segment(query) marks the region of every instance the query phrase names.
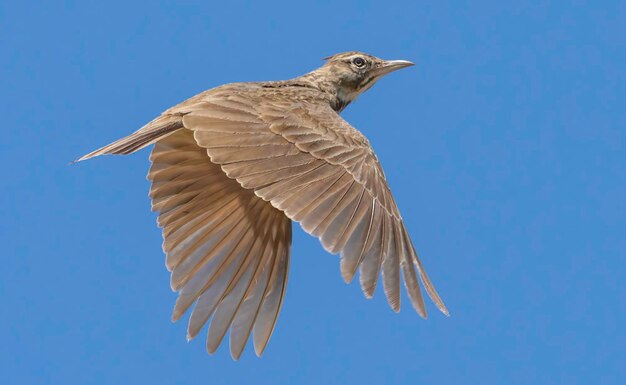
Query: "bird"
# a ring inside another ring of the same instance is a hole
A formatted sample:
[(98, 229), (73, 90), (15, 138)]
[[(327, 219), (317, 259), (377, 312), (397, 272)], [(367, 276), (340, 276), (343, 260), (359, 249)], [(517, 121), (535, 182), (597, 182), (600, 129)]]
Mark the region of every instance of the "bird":
[(425, 319), (426, 312), (419, 281), (440, 312), (450, 315), (418, 257), (378, 159), (366, 137), (339, 115), (348, 105), (385, 75), (414, 64), (404, 60), (384, 60), (362, 52), (351, 51), (328, 56), (321, 67), (291, 80), (230, 83), (200, 93), (170, 108), (135, 132), (81, 157), (77, 161), (110, 154), (130, 154), (151, 145), (149, 179), (152, 210), (158, 212), (157, 224), (162, 230), (164, 251), (172, 290), (178, 293), (172, 316), (174, 323), (191, 309), (187, 331), (187, 340), (194, 339), (208, 322), (206, 349), (209, 354), (215, 353), (229, 330), (230, 350), (233, 360), (239, 360), (248, 340), (252, 339), (256, 356), (262, 355), (273, 332), (284, 299), (289, 269), (293, 222), (298, 222), (304, 231), (317, 238), (328, 252), (340, 255), (340, 272), (346, 283), (351, 282), (358, 269), (360, 285), (365, 296), (372, 299), (380, 275), (387, 302), (396, 313), (400, 310), (400, 281), (404, 282), (412, 307)]

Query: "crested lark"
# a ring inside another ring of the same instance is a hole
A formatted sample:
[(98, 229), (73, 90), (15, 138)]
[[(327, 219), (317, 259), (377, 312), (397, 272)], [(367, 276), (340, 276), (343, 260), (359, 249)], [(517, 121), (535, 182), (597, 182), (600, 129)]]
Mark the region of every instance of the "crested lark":
[(209, 353), (215, 352), (230, 327), (230, 349), (234, 360), (239, 358), (252, 331), (255, 351), (260, 356), (268, 343), (280, 310), (287, 282), (292, 220), (298, 222), (306, 232), (319, 238), (326, 251), (341, 254), (340, 270), (345, 282), (351, 281), (359, 267), (362, 291), (370, 299), (381, 274), (385, 294), (391, 307), (398, 312), (400, 307), (400, 273), (403, 277), (411, 304), (421, 316), (427, 317), (418, 282), (418, 276), (431, 299), (444, 314), (448, 313), (418, 258), (378, 161), (367, 139), (338, 115), (347, 105), (384, 75), (413, 64), (406, 61), (387, 61), (359, 52), (346, 52), (329, 57), (322, 67), (300, 77), (284, 81), (227, 84), (201, 93), (171, 108), (134, 133), (84, 156), (80, 160), (108, 154), (129, 154), (155, 143), (150, 158), (152, 164), (148, 176), (152, 183), (149, 195), (163, 233), (167, 268), (171, 273), (171, 288), (179, 293), (172, 317), (175, 322), (195, 303), (188, 325), (188, 339), (194, 338), (211, 317), (206, 347)]

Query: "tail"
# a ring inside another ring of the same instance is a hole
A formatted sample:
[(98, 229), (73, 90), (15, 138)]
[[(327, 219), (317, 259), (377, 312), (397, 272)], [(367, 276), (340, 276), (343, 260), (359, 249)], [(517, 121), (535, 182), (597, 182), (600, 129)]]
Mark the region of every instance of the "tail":
[(117, 154), (124, 155), (129, 154), (148, 146), (182, 128), (183, 129), (182, 116), (178, 115), (161, 115), (140, 129), (128, 136), (120, 139), (112, 143), (87, 154), (71, 163), (75, 163), (101, 155)]

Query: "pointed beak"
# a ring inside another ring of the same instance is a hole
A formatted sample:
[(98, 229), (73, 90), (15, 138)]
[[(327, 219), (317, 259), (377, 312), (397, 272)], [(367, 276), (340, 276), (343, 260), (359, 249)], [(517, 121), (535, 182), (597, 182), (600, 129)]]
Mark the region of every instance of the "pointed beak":
[(411, 62), (404, 60), (389, 60), (383, 62), (381, 66), (376, 69), (376, 77), (380, 77), (400, 69), (412, 66), (415, 64)]

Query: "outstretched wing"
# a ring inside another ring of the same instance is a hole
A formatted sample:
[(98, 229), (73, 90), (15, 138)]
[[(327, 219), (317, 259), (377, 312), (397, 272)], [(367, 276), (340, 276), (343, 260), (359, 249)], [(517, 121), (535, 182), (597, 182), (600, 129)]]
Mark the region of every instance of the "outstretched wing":
[[(183, 115), (183, 126), (193, 131), (197, 144), (206, 149), (211, 161), (220, 165), (226, 174), (286, 214), (289, 218), (300, 223), (304, 230), (317, 237), (328, 251), (341, 254), (341, 274), (348, 283), (360, 267), (360, 282), (366, 297), (372, 297), (381, 271), (386, 296), (392, 308), (397, 312), (400, 307), (400, 275), (401, 271), (413, 307), (425, 318), (426, 313), (417, 278), (418, 274), (428, 294), (441, 311), (448, 315), (447, 310), (428, 277), (415, 251), (388, 186), (378, 160), (365, 137), (346, 122), (325, 103), (312, 97), (292, 98), (286, 93), (269, 92), (261, 87), (239, 92), (211, 93), (187, 103), (177, 112)], [(307, 94), (299, 89), (299, 95)]]
[(244, 189), (235, 181), (227, 177), (218, 165), (211, 162), (205, 150), (197, 145), (190, 130), (182, 129), (158, 141), (150, 157), (152, 164), (148, 177), (152, 182), (150, 193), (154, 210), (159, 212), (158, 223), (163, 229), (163, 248), (166, 254), (166, 266), (171, 272), (171, 288), (179, 293), (172, 318), (175, 322), (195, 303), (188, 325), (188, 339), (194, 338), (211, 316), (206, 349), (210, 354), (216, 350), (230, 327), (230, 347), (233, 358), (239, 358), (253, 329), (256, 355), (261, 355), (273, 331), (283, 299), (287, 279), (291, 238), (291, 221), (281, 212), (249, 190)]

